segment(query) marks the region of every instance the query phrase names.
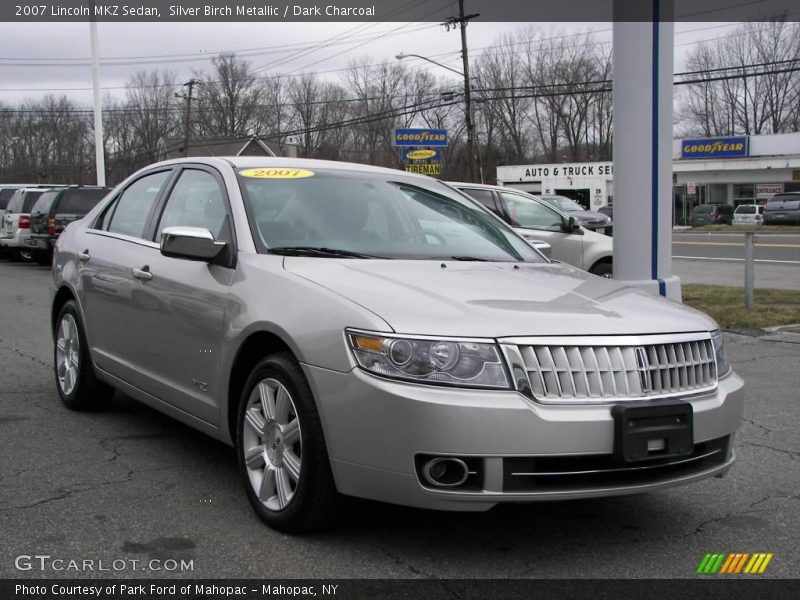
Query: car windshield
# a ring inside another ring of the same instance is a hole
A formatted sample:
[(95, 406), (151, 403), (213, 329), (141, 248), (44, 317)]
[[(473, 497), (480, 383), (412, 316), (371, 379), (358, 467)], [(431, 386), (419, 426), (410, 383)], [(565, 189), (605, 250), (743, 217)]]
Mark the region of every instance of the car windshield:
[(736, 214), (756, 214), (756, 205), (745, 205), (743, 206), (739, 206), (736, 210)]
[(382, 258), (544, 262), (543, 258), (507, 226), (447, 186), (434, 180), (411, 179), (398, 172), (397, 176), (375, 173), (319, 169), (310, 170), (266, 167), (239, 171), (239, 179), (254, 236), (261, 253), (297, 254), (322, 257)]
[(713, 212), (714, 208), (713, 206), (707, 205), (700, 205), (695, 208), (695, 212), (698, 213), (709, 213)]
[(574, 200), (561, 196), (542, 196), (542, 199), (559, 209), (566, 212), (583, 211), (586, 209)]

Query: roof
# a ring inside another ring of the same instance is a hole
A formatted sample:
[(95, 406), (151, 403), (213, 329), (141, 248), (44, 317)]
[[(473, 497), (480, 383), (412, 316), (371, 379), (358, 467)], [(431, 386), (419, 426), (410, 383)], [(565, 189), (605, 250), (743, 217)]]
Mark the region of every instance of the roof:
[[(206, 158), (213, 160), (225, 160), (238, 169), (248, 168), (271, 167), (321, 169), (343, 171), (354, 171), (388, 175), (395, 177), (401, 176), (405, 179), (414, 179), (421, 178), (429, 180), (428, 176), (411, 173), (395, 169), (348, 162), (313, 159), (281, 157), (226, 156), (211, 156)], [(178, 164), (182, 162), (198, 162), (190, 157), (165, 161), (164, 162), (170, 164)], [(148, 165), (148, 169), (155, 165)]]

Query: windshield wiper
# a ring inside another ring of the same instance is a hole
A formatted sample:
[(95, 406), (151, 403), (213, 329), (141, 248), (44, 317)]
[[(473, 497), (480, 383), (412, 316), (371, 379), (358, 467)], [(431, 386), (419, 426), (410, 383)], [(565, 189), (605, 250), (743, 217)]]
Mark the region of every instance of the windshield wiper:
[(483, 258), (470, 256), (451, 256), (449, 257), (442, 257), (446, 260), (463, 261), (486, 262), (499, 262), (492, 259)]
[(323, 247), (297, 246), (288, 246), (267, 249), (267, 253), (289, 256), (306, 256), (359, 258), (385, 258), (342, 249), (329, 248)]

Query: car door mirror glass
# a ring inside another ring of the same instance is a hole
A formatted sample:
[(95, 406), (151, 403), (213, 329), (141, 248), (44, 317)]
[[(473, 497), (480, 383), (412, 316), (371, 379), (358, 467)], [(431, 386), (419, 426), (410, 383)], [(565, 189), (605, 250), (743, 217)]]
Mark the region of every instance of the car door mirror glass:
[(216, 258), (226, 246), (225, 242), (216, 241), (213, 235), (208, 229), (195, 227), (176, 227), (165, 228), (162, 232), (160, 244), (161, 254), (168, 257), (210, 262)]

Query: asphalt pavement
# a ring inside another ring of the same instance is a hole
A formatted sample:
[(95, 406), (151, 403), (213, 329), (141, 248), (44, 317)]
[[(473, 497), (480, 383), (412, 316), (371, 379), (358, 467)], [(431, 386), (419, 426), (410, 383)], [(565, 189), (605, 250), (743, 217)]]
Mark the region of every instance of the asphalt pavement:
[[(94, 413), (73, 413), (60, 406), (51, 366), (52, 343), (48, 327), (49, 273), (46, 268), (0, 261), (0, 532), (0, 577), (122, 577), (499, 578), (512, 577), (691, 578), (706, 552), (770, 552), (775, 554), (763, 577), (796, 578), (800, 564), (800, 405), (798, 401), (800, 345), (787, 336), (774, 341), (732, 334), (727, 336), (734, 367), (747, 383), (746, 421), (736, 439), (737, 462), (728, 477), (637, 496), (499, 507), (487, 513), (439, 513), (362, 501), (348, 502), (342, 522), (329, 532), (297, 538), (269, 530), (252, 513), (237, 475), (234, 450), (117, 393), (110, 409)], [(153, 572), (136, 567), (101, 572), (17, 570), (18, 556), (46, 555), (66, 560), (191, 560), (192, 571)]]

